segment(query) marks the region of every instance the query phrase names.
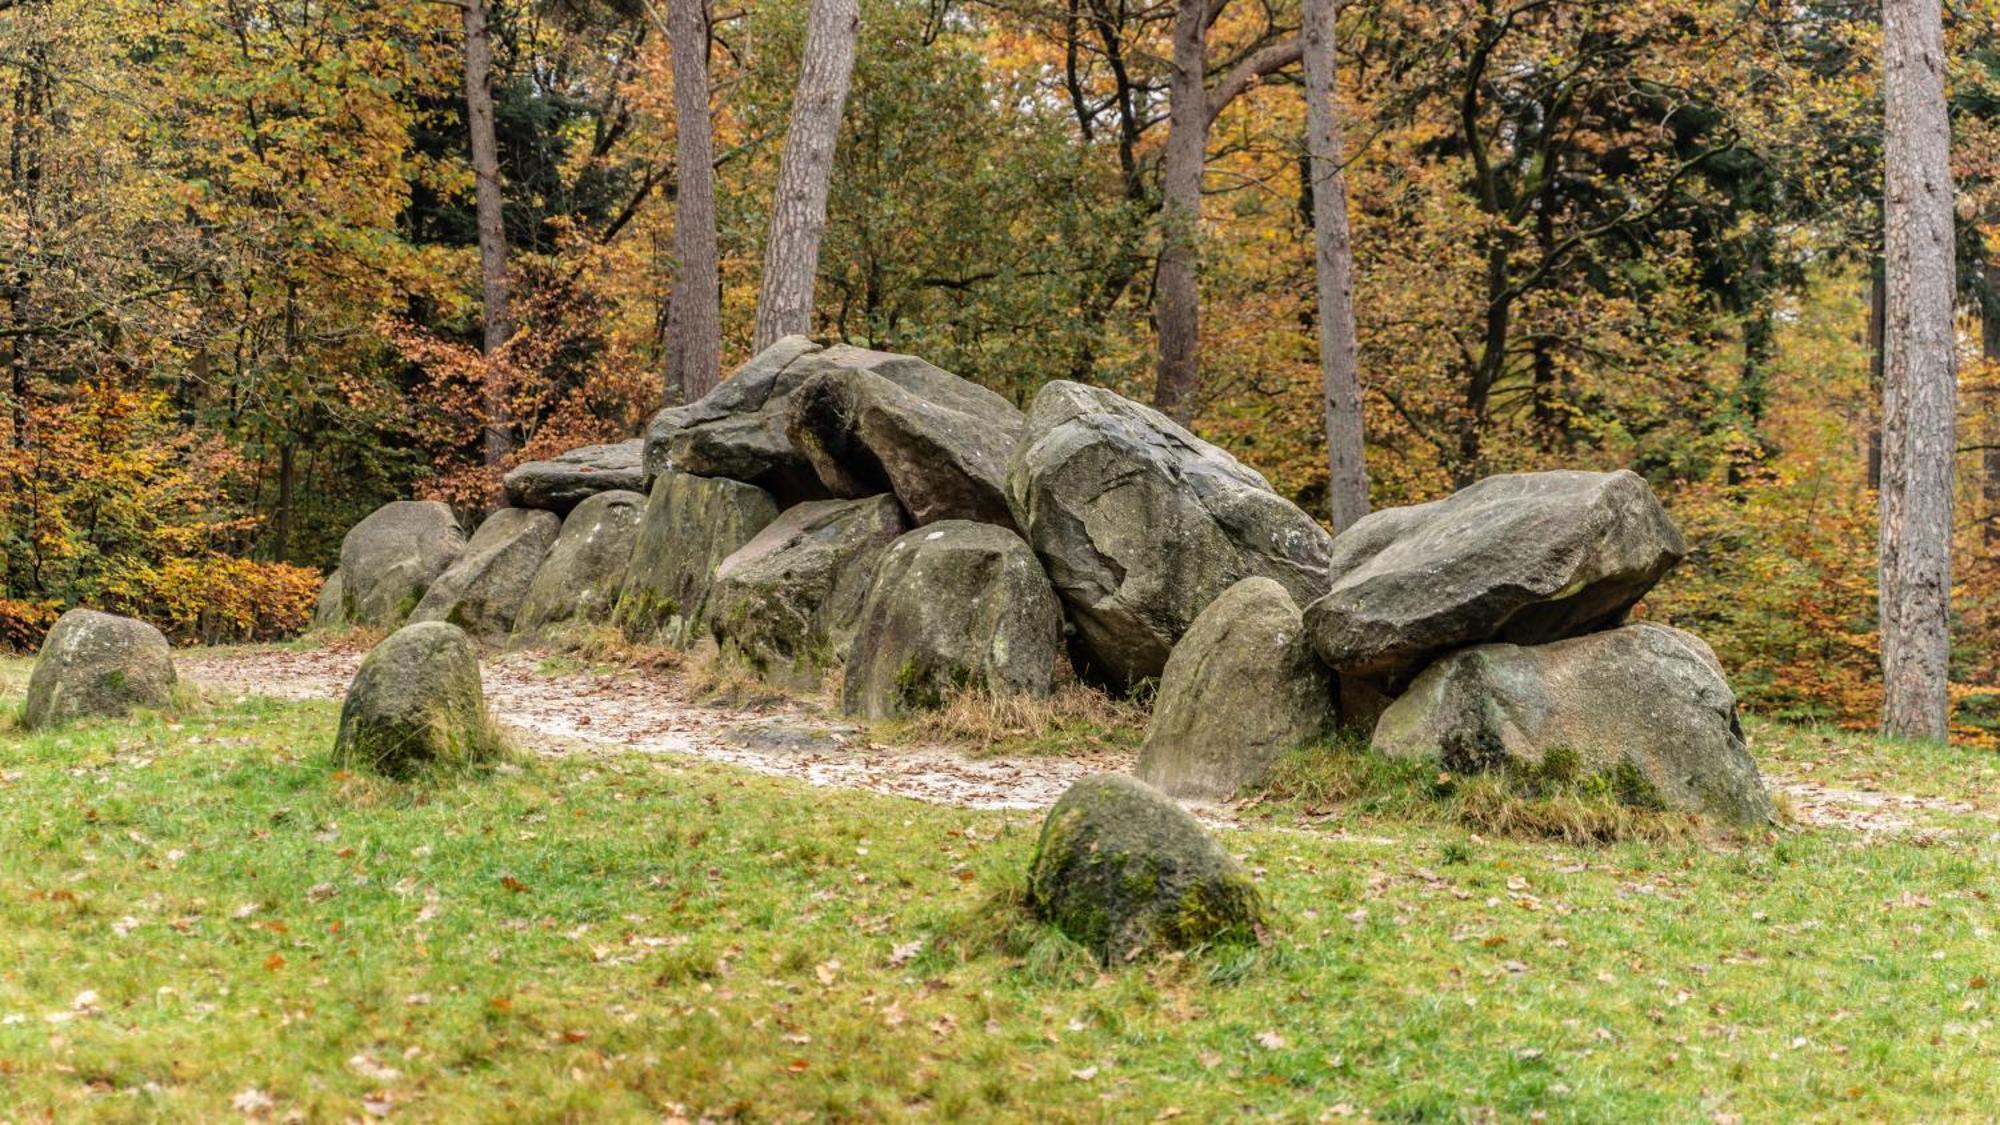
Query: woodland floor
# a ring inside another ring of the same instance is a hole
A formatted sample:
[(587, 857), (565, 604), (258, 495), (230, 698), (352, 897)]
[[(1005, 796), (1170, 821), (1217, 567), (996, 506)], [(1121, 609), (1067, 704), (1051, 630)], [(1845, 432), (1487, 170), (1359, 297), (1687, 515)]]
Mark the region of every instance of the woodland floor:
[(1994, 757), (1758, 723), (1751, 730), (1759, 761), (1784, 792), (1792, 823), (1749, 837), (1570, 842), (1477, 832), (1363, 802), (1269, 801), (1210, 812), (1277, 912), (1268, 943), (1106, 968), (1025, 912), (1020, 900), (1043, 804), (1080, 773), (1127, 766), (1130, 739), (1055, 740), (1036, 755), (900, 745), (901, 731), (843, 725), (815, 701), (715, 697), (690, 671), (593, 668), (565, 658), (512, 655), (489, 664), (486, 690), (520, 749), (497, 767), (403, 784), (352, 775), (327, 762), (339, 696), (358, 654), (338, 647), (187, 651), (179, 663), (206, 698), (186, 712), (27, 734), (12, 727), (28, 664), (0, 660), (0, 1119), (548, 1121), (992, 1119), (1770, 1120), (1982, 1118), (2000, 1098), (2000, 1038), (1989, 980), (2000, 981), (2000, 770)]

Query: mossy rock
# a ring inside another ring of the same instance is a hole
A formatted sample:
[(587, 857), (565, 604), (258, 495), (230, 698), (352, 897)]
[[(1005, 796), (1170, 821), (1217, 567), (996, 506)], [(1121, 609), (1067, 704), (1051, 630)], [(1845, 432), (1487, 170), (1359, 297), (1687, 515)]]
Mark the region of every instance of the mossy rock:
[(613, 619), (629, 641), (682, 648), (699, 639), (705, 629), (707, 605), (717, 566), (777, 518), (779, 511), (771, 495), (760, 488), (733, 480), (698, 476), (667, 469), (656, 478), (642, 516), (634, 548)]
[(515, 616), (512, 641), (521, 644), (549, 643), (575, 628), (609, 623), (625, 583), (647, 498), (633, 491), (613, 490), (595, 494), (581, 501), (564, 520), (559, 534), (539, 565)]
[(169, 644), (157, 628), (137, 620), (79, 608), (63, 614), (47, 634), (28, 686), (24, 723), (30, 730), (86, 717), (122, 717), (138, 707), (167, 708), (175, 702), (177, 679)]
[(1246, 871), (1179, 805), (1156, 789), (1124, 775), (1100, 774), (1077, 782), (1059, 799), (1046, 818), (1029, 874), (1029, 903), (1038, 915), (1109, 963), (1156, 951), (1256, 940), (1268, 910)]
[(409, 776), (429, 768), (465, 765), (495, 757), (502, 742), (486, 711), (476, 647), (464, 630), (442, 621), (407, 625), (383, 641), (364, 658), (342, 706), (333, 759), (344, 767), (368, 769), (393, 776)]

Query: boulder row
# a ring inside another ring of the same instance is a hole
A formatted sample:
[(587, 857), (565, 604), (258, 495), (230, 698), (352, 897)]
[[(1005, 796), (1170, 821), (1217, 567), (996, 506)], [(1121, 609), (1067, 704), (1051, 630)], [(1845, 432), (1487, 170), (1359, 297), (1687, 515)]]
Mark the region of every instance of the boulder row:
[(1117, 683), (1159, 675), (1177, 641), (1209, 603), (1242, 578), (1262, 575), (1278, 582), (1301, 605), (1325, 592), (1329, 536), (1309, 515), (1273, 492), (1262, 477), (1157, 412), (1106, 390), (1055, 380), (1038, 392), (1008, 469), (1007, 486), (1012, 513), (1068, 608), (1092, 672)]
[(1374, 730), (1374, 749), (1392, 759), (1433, 761), (1451, 773), (1520, 767), (1546, 773), (1551, 767), (1602, 778), (1614, 794), (1634, 805), (1703, 813), (1746, 826), (1770, 822), (1773, 807), (1740, 730), (1733, 695), (1712, 652), (1697, 638), (1666, 626), (1643, 622), (1541, 646), (1488, 644), (1456, 652), (1429, 666), (1381, 717)]
[(1017, 535), (1002, 527), (949, 519), (908, 532), (889, 545), (877, 569), (845, 667), (842, 704), (849, 715), (880, 720), (938, 706), (955, 690), (972, 687), (996, 696), (1050, 694), (1062, 641), (1061, 608), (1035, 555)]
[(533, 580), (560, 531), (562, 519), (550, 511), (521, 508), (501, 508), (482, 521), (458, 559), (432, 583), (410, 618), (413, 622), (446, 621), (464, 628), (475, 640), (489, 645), (505, 642)]
[(439, 501), (394, 501), (382, 506), (353, 527), (343, 539), (340, 556), (345, 614), (348, 624), (391, 630), (404, 622), (419, 603), (432, 582), (456, 560), (466, 544), (465, 536), (449, 506)]
[(364, 658), (348, 690), (339, 718), (333, 758), (342, 767), (365, 768), (393, 776), (406, 776), (428, 766), (461, 765), (493, 757), (502, 743), (485, 709), (477, 651), (470, 637), (457, 626), (442, 622), (425, 622), (405, 626), (380, 643)]
[(1162, 676), (1136, 771), (1139, 778), (1178, 799), (1229, 800), (1243, 787), (1260, 781), (1278, 757), (1321, 740), (1335, 724), (1334, 683), (1305, 635), (1301, 613), (1282, 585), (1261, 576), (1238, 582), (1208, 606), (1174, 648)]
[(614, 490), (640, 491), (644, 488), (643, 440), (634, 439), (623, 442), (576, 448), (549, 459), (524, 462), (507, 473), (502, 481), (508, 503), (515, 507), (536, 509), (565, 514), (591, 495)]
[(621, 490), (593, 494), (572, 510), (529, 587), (516, 619), (512, 636), (517, 641), (529, 643), (554, 639), (562, 627), (601, 624), (610, 620), (626, 577), (646, 499), (637, 492)]
[(1369, 678), (1397, 687), (1439, 655), (1462, 646), (1495, 640), (1528, 645), (1573, 636), (1615, 623), (1687, 552), (1685, 543), (1643, 479), (1630, 472), (1557, 471), (1489, 477), (1440, 501), (1372, 513), (1334, 540), (1327, 595), (1307, 607), (1306, 622), (1320, 656), (1343, 677)]
[(122, 717), (138, 707), (167, 708), (174, 702), (177, 677), (169, 644), (157, 628), (135, 619), (84, 609), (73, 609), (63, 614), (47, 633), (29, 680), (23, 723), (30, 730), (90, 717)]
[(668, 470), (654, 480), (614, 618), (628, 640), (680, 648), (705, 635), (707, 602), (717, 566), (779, 516), (771, 494), (750, 484)]
[(708, 624), (726, 656), (744, 663), (763, 678), (782, 686), (811, 689), (846, 656), (884, 548), (907, 528), (893, 496), (809, 502), (787, 510), (717, 566), (708, 609)]
[(1257, 940), (1267, 911), (1248, 873), (1211, 838), (1194, 818), (1160, 791), (1124, 775), (1100, 774), (1076, 782), (1052, 807), (1043, 826), (1028, 877), (1028, 902), (1037, 914), (1110, 964), (1127, 960), (1139, 954), (1219, 942)]

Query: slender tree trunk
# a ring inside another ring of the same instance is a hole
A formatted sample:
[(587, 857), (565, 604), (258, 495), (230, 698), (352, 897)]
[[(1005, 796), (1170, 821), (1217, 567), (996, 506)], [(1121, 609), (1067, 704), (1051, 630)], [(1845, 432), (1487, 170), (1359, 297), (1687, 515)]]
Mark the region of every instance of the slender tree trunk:
[(707, 58), (710, 39), (705, 0), (669, 0), (669, 26), (677, 130), (678, 182), (675, 221), (675, 244), (679, 268), (670, 304), (667, 347), (669, 385), (678, 384), (683, 402), (692, 402), (709, 392), (720, 379), (719, 258)]
[(824, 230), (832, 167), (859, 36), (860, 16), (858, 0), (812, 0), (800, 73), (780, 165), (762, 277), (753, 346), (759, 352), (783, 336), (810, 332), (819, 249)]
[(514, 449), (509, 405), (511, 388), (500, 353), (512, 334), (502, 193), (491, 85), (491, 45), (487, 22), (490, 0), (463, 0), (464, 63), (468, 130), (475, 181), (475, 197), (483, 307), (483, 353), (487, 360), (484, 389), (484, 463), (489, 467), (501, 465)]
[(1158, 343), (1154, 405), (1173, 419), (1184, 424), (1191, 418), (1198, 381), (1199, 307), (1198, 239), (1201, 216), (1201, 191), (1209, 118), (1204, 80), (1207, 0), (1177, 0), (1173, 36), (1169, 131), (1165, 146), (1162, 192), (1162, 242), (1157, 269), (1155, 313)]
[[(1988, 388), (1988, 424), (1986, 438), (1988, 446), (1983, 452), (1982, 495), (1985, 505), (1984, 540), (1989, 549), (2000, 547), (2000, 380)], [(1991, 374), (2000, 371), (2000, 296), (1995, 296), (1984, 308), (1982, 314), (1982, 354), (1988, 362), (1989, 377), (2000, 378)], [(2000, 261), (1990, 261), (1984, 265), (1987, 286), (2000, 295)]]
[(1884, 685), (1883, 731), (1892, 736), (1942, 741), (1947, 734), (1955, 409), (1953, 196), (1949, 168), (1949, 130), (1944, 91), (1940, 0), (1887, 0), (1883, 3), (1885, 123), (1885, 260), (1886, 292), (1880, 580)]
[[(1867, 329), (1870, 366), (1870, 383), (1872, 392), (1880, 397), (1884, 389), (1886, 297), (1886, 287), (1882, 263), (1878, 260), (1872, 268), (1868, 292), (1869, 314)], [(1869, 489), (1880, 492), (1882, 484), (1883, 437), (1881, 416), (1879, 412), (1868, 435), (1867, 462), (1867, 480)]]
[(1353, 259), (1343, 166), (1344, 144), (1336, 100), (1335, 31), (1337, 0), (1305, 0), (1303, 46), (1314, 229), (1325, 427), (1328, 445), (1329, 502), (1335, 530), (1344, 530), (1369, 512), (1369, 501), (1353, 293)]

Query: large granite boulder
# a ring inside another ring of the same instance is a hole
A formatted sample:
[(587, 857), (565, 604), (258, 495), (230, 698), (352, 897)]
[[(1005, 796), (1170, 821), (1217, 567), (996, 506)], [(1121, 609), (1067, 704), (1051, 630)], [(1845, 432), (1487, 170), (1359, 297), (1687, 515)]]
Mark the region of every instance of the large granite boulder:
[(1534, 644), (1576, 635), (1614, 623), (1686, 554), (1686, 545), (1644, 480), (1630, 472), (1561, 471), (1493, 476), (1437, 502), (1375, 512), (1347, 529), (1334, 543), (1328, 593), (1306, 609), (1307, 625), (1320, 656), (1344, 678), (1370, 678), (1397, 687), (1443, 652), (1487, 641)]
[(1122, 962), (1142, 953), (1221, 942), (1256, 940), (1267, 910), (1248, 873), (1205, 832), (1199, 823), (1173, 800), (1141, 782), (1123, 775), (1099, 774), (1075, 783), (1054, 805), (1047, 816), (1029, 872), (1028, 900), (1037, 914), (1108, 962)]
[(1542, 777), (1551, 772), (1601, 778), (1611, 791), (1632, 804), (1704, 813), (1739, 824), (1760, 825), (1772, 819), (1772, 805), (1738, 725), (1734, 697), (1712, 652), (1697, 638), (1664, 625), (1644, 622), (1545, 645), (1487, 644), (1452, 653), (1427, 668), (1377, 722), (1372, 743), (1377, 751), (1393, 758), (1434, 762), (1451, 773), (1514, 767)]
[(365, 768), (394, 776), (406, 776), (432, 766), (462, 765), (492, 757), (500, 750), (500, 738), (486, 711), (476, 648), (466, 632), (445, 622), (424, 622), (405, 626), (380, 643), (365, 657), (349, 689), (341, 711), (333, 756), (338, 765)]
[(918, 526), (955, 518), (1013, 527), (1005, 492), (1006, 465), (1025, 421), (1021, 411), (998, 394), (914, 358), (835, 347), (801, 362), (819, 368), (792, 393), (787, 431), (792, 443), (814, 467), (821, 482), (836, 496), (857, 497), (892, 492)]
[(29, 730), (89, 717), (122, 717), (138, 707), (167, 708), (174, 702), (177, 677), (169, 644), (158, 629), (139, 620), (78, 608), (64, 613), (46, 635), (29, 681), (23, 723)]
[(432, 582), (456, 560), (467, 542), (451, 507), (439, 501), (396, 501), (383, 505), (349, 530), (342, 542), (340, 557), (345, 614), (349, 624), (391, 630), (406, 621)]
[(890, 544), (876, 572), (845, 667), (843, 703), (848, 714), (879, 720), (941, 705), (954, 690), (973, 687), (995, 695), (1049, 695), (1062, 643), (1061, 608), (1035, 555), (1012, 530), (985, 524), (950, 519), (911, 531)]
[(607, 623), (611, 618), (626, 578), (646, 500), (640, 493), (619, 490), (595, 494), (578, 504), (564, 521), (560, 533), (536, 573), (517, 614), (512, 636), (519, 643), (553, 640), (563, 628)]
[(488, 516), (475, 532), (457, 561), (433, 582), (411, 616), (412, 622), (445, 621), (459, 626), (477, 641), (494, 645), (506, 640), (535, 576), (557, 538), (563, 522), (553, 511), (504, 507)]
[(1174, 648), (1163, 672), (1136, 772), (1140, 779), (1180, 799), (1225, 800), (1262, 779), (1278, 757), (1321, 740), (1335, 724), (1334, 682), (1305, 635), (1301, 613), (1285, 589), (1273, 580), (1256, 576), (1237, 583), (1208, 606)]
[(347, 625), (345, 598), (345, 582), (341, 571), (336, 567), (324, 582), (316, 605), (311, 627), (315, 630), (339, 629)]
[(757, 485), (774, 494), (782, 505), (828, 496), (809, 463), (792, 445), (786, 433), (790, 394), (807, 375), (795, 361), (824, 349), (801, 335), (782, 338), (733, 372), (704, 397), (655, 422), (663, 440), (654, 442), (648, 458), (658, 470), (666, 467), (703, 476), (723, 477)]
[(1241, 579), (1260, 575), (1277, 581), (1302, 605), (1325, 591), (1329, 536), (1309, 515), (1274, 493), (1260, 475), (1156, 412), (1110, 391), (1056, 380), (1041, 388), (1028, 412), (1024, 434), (1008, 465), (1007, 488), (1015, 521), (1043, 562), (1077, 629), (1088, 671), (1117, 683), (1159, 675), (1175, 643), (1210, 602)]
[(672, 441), (691, 413), (689, 406), (666, 407), (657, 412), (650, 421), (642, 441), (642, 467), (644, 491), (650, 494), (654, 484), (661, 475), (675, 468), (672, 461)]
[(846, 656), (884, 548), (907, 529), (895, 498), (885, 495), (866, 499), (807, 502), (786, 511), (717, 566), (708, 609), (708, 622), (725, 656), (744, 663), (763, 678), (781, 686), (810, 689)]
[(589, 496), (612, 490), (640, 491), (644, 488), (643, 440), (633, 439), (625, 442), (579, 447), (551, 459), (524, 462), (509, 471), (502, 480), (507, 500), (514, 507), (544, 510), (564, 515)]
[(778, 508), (770, 494), (755, 486), (722, 478), (703, 477), (668, 469), (654, 481), (614, 618), (628, 640), (681, 648), (704, 634), (708, 598), (717, 566), (779, 516)]

